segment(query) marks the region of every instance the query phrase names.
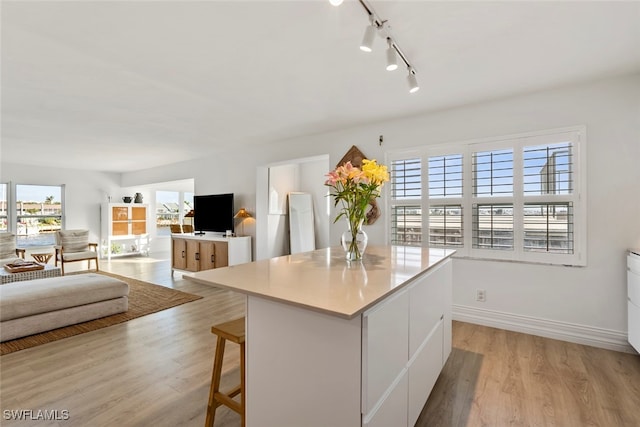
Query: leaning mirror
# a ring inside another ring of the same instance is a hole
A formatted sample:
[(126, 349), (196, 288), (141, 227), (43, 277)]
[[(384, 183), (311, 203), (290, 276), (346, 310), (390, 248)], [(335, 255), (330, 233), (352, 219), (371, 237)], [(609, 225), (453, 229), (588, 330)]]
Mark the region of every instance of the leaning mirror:
[(291, 192), (288, 196), (289, 232), (290, 236), (290, 250), (291, 254), (315, 250), (315, 231), (314, 226), (313, 203), (312, 196), (308, 193)]

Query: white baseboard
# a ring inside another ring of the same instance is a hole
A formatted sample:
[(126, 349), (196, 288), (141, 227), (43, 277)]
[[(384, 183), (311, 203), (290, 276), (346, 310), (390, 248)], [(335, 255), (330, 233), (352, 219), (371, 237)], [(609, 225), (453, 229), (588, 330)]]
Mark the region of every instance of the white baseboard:
[(636, 353), (627, 340), (627, 334), (624, 332), (558, 321), (544, 319), (521, 315), (454, 304), (452, 316), (454, 320), (471, 323), (560, 340), (628, 353)]

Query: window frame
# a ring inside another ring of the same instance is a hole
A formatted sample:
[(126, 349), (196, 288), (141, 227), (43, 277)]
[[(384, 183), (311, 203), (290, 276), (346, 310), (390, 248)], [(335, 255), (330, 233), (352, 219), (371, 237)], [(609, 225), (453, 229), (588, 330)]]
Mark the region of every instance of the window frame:
[[(7, 228), (4, 232), (12, 233), (16, 235), (17, 242), (20, 247), (31, 249), (48, 248), (55, 245), (55, 237), (51, 243), (37, 244), (24, 244), (19, 242), (20, 236), (18, 234), (18, 220), (21, 216), (17, 212), (17, 186), (24, 186), (51, 187), (60, 187), (60, 203), (61, 207), (60, 222), (60, 228), (65, 230), (66, 216), (65, 211), (66, 207), (65, 198), (66, 188), (66, 184), (49, 184), (27, 183), (19, 183), (8, 181), (0, 184), (6, 184), (7, 192)], [(39, 215), (36, 217), (58, 217), (53, 215)]]
[[(414, 149), (387, 153), (387, 162), (396, 161), (416, 157), (421, 159), (422, 169), (422, 198), (412, 199), (407, 203), (403, 200), (394, 200), (387, 194), (389, 215), (392, 205), (405, 204), (422, 205), (422, 246), (429, 247), (429, 206), (448, 205), (462, 205), (462, 220), (463, 246), (436, 246), (456, 249), (458, 257), (507, 261), (539, 263), (558, 265), (587, 266), (587, 256), (586, 145), (586, 126), (581, 125), (510, 135), (478, 139), (460, 142), (431, 145)], [(571, 171), (572, 177), (572, 191), (567, 194), (526, 194), (524, 184), (524, 152), (526, 148), (560, 143), (570, 141), (572, 153)], [(541, 252), (524, 249), (525, 234), (524, 209), (526, 204), (537, 204), (548, 205), (556, 203), (571, 203), (573, 212), (572, 223), (568, 227), (572, 235), (573, 253)], [(473, 153), (478, 152), (499, 150), (513, 148), (513, 194), (509, 195), (476, 197), (473, 193), (474, 179), (472, 165)], [(473, 219), (474, 205), (501, 204), (513, 205), (513, 250), (498, 250), (473, 247)], [(453, 197), (429, 198), (429, 172), (428, 167), (430, 157), (463, 154), (463, 192), (461, 198)], [(392, 224), (389, 219), (387, 228), (390, 237)]]
[[(0, 232), (10, 232), (11, 228), (11, 216), (9, 206), (11, 206), (9, 201), (10, 199), (10, 182), (0, 182), (0, 188), (4, 188), (4, 190), (0, 190), (0, 205), (5, 204), (2, 206), (0, 206)], [(7, 226), (3, 226), (4, 223)], [(4, 206), (4, 210), (2, 209)]]
[[(392, 212), (395, 206), (400, 206), (410, 208), (417, 206), (421, 208), (421, 234), (420, 245), (414, 246), (421, 246), (428, 234), (425, 237), (425, 226), (423, 212), (422, 200), (424, 193), (424, 185), (422, 189), (420, 197), (411, 197), (393, 198), (391, 194), (392, 183), (390, 181), (389, 185), (385, 185), (383, 192), (383, 196), (388, 203), (385, 203), (387, 213), (389, 218), (395, 217)], [(422, 154), (422, 150), (415, 150), (401, 151), (393, 153), (387, 153), (386, 158), (386, 163), (388, 166), (390, 174), (392, 174), (392, 163), (396, 161), (419, 159), (421, 171), (421, 182), (424, 182), (424, 173), (425, 175), (424, 160)], [(393, 240), (393, 225), (389, 222), (386, 228), (386, 241), (389, 242)]]

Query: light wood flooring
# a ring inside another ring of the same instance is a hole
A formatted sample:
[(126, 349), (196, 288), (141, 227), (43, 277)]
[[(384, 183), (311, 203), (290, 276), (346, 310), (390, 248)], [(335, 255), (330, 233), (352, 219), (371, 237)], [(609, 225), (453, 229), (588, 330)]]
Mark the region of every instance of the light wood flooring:
[[(202, 426), (204, 422), (215, 343), (210, 327), (214, 324), (244, 315), (244, 299), (237, 294), (184, 280), (178, 272), (172, 279), (167, 256), (121, 258), (101, 263), (101, 269), (201, 295), (203, 299), (117, 325), (0, 357), (0, 426)], [(417, 426), (640, 426), (640, 356), (599, 349), (454, 321), (453, 351), (418, 422)], [(19, 422), (7, 420), (5, 410), (31, 410), (68, 411), (69, 420)], [(236, 346), (228, 344), (222, 385), (233, 386), (239, 379), (239, 353)], [(222, 406), (216, 413), (216, 427), (240, 426), (240, 416)]]

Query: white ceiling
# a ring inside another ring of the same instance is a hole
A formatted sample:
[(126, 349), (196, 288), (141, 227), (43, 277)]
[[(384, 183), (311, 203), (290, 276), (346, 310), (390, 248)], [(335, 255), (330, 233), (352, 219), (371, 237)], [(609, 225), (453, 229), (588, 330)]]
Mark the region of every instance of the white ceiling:
[(373, 54), (362, 53), (358, 48), (368, 19), (358, 1), (348, 1), (336, 8), (325, 0), (311, 1), (70, 1), (22, 2), (2, 0), (1, 15), (1, 158), (5, 162), (121, 172), (143, 169), (195, 158), (238, 144), (267, 144), (281, 139), (347, 127), (611, 76), (640, 71), (640, 2), (532, 2), (370, 1), (379, 16), (388, 20), (396, 40), (416, 69), (421, 91), (408, 94), (405, 70), (385, 71), (384, 40), (377, 39)]

